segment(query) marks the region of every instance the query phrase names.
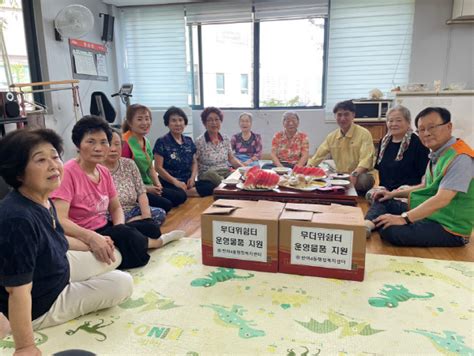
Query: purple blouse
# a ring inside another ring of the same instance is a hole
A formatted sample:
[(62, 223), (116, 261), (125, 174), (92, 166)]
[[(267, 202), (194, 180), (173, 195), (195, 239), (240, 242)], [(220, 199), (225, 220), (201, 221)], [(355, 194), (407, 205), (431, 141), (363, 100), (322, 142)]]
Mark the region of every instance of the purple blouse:
[(258, 159), (261, 159), (262, 151), (262, 142), (261, 135), (251, 132), (251, 136), (248, 140), (244, 140), (241, 133), (236, 134), (232, 136), (231, 141), (231, 146), (236, 155), (246, 154), (250, 157), (257, 156)]

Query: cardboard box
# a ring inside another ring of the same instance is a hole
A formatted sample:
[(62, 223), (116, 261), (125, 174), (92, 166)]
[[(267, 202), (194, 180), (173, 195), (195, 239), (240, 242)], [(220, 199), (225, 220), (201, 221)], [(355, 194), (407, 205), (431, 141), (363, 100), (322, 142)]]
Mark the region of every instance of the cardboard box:
[(201, 214), (201, 231), (203, 264), (214, 266), (228, 267), (268, 272), (278, 272), (278, 241), (279, 217), (284, 207), (285, 203), (265, 201), (226, 200), (222, 199), (216, 201), (206, 210)]
[(361, 208), (334, 204), (330, 205), (302, 204), (287, 203), (280, 217), (279, 248), (279, 272), (324, 277), (361, 281), (364, 280), (366, 240), (363, 214)]

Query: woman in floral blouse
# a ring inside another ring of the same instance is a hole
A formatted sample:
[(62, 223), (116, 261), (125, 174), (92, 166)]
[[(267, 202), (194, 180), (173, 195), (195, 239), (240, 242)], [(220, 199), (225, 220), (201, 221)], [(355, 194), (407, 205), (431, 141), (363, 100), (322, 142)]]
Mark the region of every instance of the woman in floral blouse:
[(284, 130), (276, 133), (273, 138), (271, 155), (274, 167), (288, 167), (292, 168), (295, 166), (304, 166), (308, 159), (309, 143), (307, 134), (302, 132), (298, 132), (299, 118), (296, 112), (285, 112), (283, 115), (283, 124)]
[(201, 118), (202, 122), (206, 128), (206, 132), (197, 138), (196, 142), (198, 169), (198, 177), (199, 181), (207, 181), (212, 183), (213, 188), (219, 185), (221, 181), (227, 177), (231, 172), (229, 167), (229, 163), (235, 168), (242, 166), (241, 162), (234, 156), (229, 138), (227, 136), (220, 133), (221, 126), (223, 119), (223, 114), (221, 110), (215, 107), (206, 107), (201, 114)]
[(113, 129), (113, 133), (109, 151), (103, 164), (108, 168), (112, 176), (118, 195), (119, 200), (123, 208), (126, 222), (147, 219), (152, 219), (155, 224), (160, 225), (164, 222), (166, 215), (165, 209), (155, 207), (150, 207), (146, 193), (146, 189), (137, 166), (133, 160), (127, 158), (121, 157), (122, 147), (122, 142), (121, 135), (118, 131)]
[(242, 132), (232, 136), (231, 143), (232, 148), (235, 153), (235, 157), (241, 161), (244, 166), (258, 166), (261, 158), (262, 150), (262, 140), (260, 135), (251, 131), (252, 123), (252, 115), (249, 113), (242, 113), (239, 117), (239, 125)]

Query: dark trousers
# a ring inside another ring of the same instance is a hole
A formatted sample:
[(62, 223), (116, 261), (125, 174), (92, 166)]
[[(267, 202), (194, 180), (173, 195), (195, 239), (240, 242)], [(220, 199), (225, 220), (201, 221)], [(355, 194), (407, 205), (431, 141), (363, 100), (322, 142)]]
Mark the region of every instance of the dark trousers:
[(143, 266), (147, 264), (150, 258), (147, 251), (148, 249), (148, 238), (138, 230), (129, 224), (112, 225), (110, 222), (106, 225), (94, 231), (102, 235), (109, 236), (113, 241), (115, 246), (120, 252), (122, 256), (122, 261), (118, 268), (121, 269), (133, 268)]
[(161, 196), (156, 194), (150, 193), (146, 193), (149, 201), (149, 206), (154, 207), (161, 208), (168, 212), (173, 208), (173, 204), (166, 196), (169, 194), (165, 191), (169, 189), (163, 188)]
[(202, 197), (209, 196), (213, 194), (213, 191), (216, 186), (213, 182), (205, 180), (199, 180), (195, 182), (196, 192)]
[(164, 190), (166, 189), (166, 195), (167, 199), (171, 201), (174, 207), (183, 204), (187, 199), (187, 195), (185, 191), (183, 189), (179, 188), (165, 180), (160, 178), (160, 181), (162, 185)]
[[(401, 225), (391, 226), (385, 229), (381, 229), (379, 233), (382, 239), (394, 245), (401, 246), (426, 247), (451, 247), (462, 246), (467, 243), (467, 239), (450, 233), (444, 229), (442, 225), (434, 221), (427, 219), (423, 219), (408, 225)], [(408, 210), (407, 204), (403, 202), (393, 199), (382, 202), (374, 202), (366, 215), (366, 219), (372, 221), (377, 217), (384, 214), (390, 214), (399, 215)]]
[[(182, 189), (177, 187), (166, 181), (160, 179), (161, 183), (165, 189), (170, 192), (167, 198), (180, 204), (177, 205), (183, 204), (187, 200), (187, 196), (186, 192)], [(213, 191), (216, 186), (213, 182), (205, 180), (199, 180), (195, 182), (195, 187), (198, 194), (202, 197), (213, 195)]]

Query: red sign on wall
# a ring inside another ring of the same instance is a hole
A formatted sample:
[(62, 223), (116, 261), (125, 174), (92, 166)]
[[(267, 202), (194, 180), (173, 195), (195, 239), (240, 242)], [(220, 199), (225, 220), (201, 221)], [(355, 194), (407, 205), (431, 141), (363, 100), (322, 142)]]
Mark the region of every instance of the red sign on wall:
[(70, 39), (69, 41), (71, 46), (83, 48), (88, 49), (93, 51), (106, 53), (107, 52), (107, 48), (103, 45), (85, 41), (76, 39)]

